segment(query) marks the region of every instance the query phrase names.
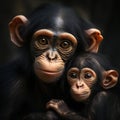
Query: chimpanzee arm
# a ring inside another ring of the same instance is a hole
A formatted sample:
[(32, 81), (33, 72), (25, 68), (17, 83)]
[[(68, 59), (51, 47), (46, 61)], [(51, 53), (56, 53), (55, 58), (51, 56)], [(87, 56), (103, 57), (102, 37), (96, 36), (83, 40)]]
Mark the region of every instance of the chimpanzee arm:
[(72, 112), (72, 111), (68, 113), (61, 117), (65, 120), (88, 120), (88, 119), (82, 116), (75, 112)]
[(41, 113), (32, 113), (30, 114), (25, 116), (22, 120), (39, 120), (37, 119), (43, 120), (47, 120), (45, 115)]
[(58, 113), (60, 117), (64, 119), (65, 120), (88, 120), (86, 118), (79, 115), (78, 113), (74, 112), (68, 108), (67, 104), (62, 100), (57, 100), (56, 99), (49, 101), (47, 104), (47, 108), (50, 109), (48, 108), (52, 109)]
[(32, 113), (25, 116), (22, 120), (62, 120), (58, 118), (60, 117), (53, 111), (49, 110), (49, 111), (43, 113), (43, 112)]

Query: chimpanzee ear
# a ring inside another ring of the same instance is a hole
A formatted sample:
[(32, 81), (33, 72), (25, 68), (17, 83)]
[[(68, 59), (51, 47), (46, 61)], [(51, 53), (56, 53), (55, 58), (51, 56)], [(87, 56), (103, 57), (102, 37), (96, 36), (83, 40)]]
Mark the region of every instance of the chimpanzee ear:
[(105, 72), (105, 77), (103, 81), (102, 80), (102, 84), (103, 88), (108, 89), (113, 87), (117, 84), (119, 75), (117, 71), (115, 70), (109, 70)]
[(90, 41), (90, 45), (88, 49), (86, 50), (89, 51), (94, 52), (98, 52), (99, 47), (102, 40), (103, 40), (103, 36), (102, 36), (100, 31), (99, 30), (94, 28), (89, 28), (91, 29), (85, 30), (85, 31), (87, 35), (87, 37), (88, 37)]
[(21, 26), (24, 26), (28, 24), (28, 19), (26, 17), (22, 15), (17, 15), (19, 16), (16, 16), (10, 21), (9, 26), (11, 40), (13, 43), (19, 47), (21, 47), (22, 46), (24, 41), (20, 35), (20, 34), (19, 30)]

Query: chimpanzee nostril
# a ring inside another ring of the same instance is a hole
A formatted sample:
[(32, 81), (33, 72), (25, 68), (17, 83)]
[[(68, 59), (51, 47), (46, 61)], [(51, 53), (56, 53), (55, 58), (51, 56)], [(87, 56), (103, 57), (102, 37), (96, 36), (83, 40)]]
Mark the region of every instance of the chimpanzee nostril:
[(79, 88), (84, 86), (84, 84), (83, 83), (79, 81), (79, 82), (76, 83), (76, 87)]
[(50, 60), (56, 60), (57, 58), (57, 54), (53, 51), (54, 52), (50, 51), (46, 54), (47, 59)]

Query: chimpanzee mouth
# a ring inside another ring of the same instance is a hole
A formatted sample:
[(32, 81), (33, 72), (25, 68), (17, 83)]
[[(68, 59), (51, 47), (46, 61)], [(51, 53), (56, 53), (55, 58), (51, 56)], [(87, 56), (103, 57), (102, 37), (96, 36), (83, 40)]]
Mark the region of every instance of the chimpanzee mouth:
[(48, 75), (61, 74), (63, 71), (64, 70), (54, 71), (50, 70), (52, 71), (49, 70), (39, 69), (39, 71), (43, 71), (41, 72), (47, 75)]
[(89, 94), (89, 92), (85, 92), (81, 94), (77, 93), (75, 93), (75, 95), (82, 96), (90, 95)]

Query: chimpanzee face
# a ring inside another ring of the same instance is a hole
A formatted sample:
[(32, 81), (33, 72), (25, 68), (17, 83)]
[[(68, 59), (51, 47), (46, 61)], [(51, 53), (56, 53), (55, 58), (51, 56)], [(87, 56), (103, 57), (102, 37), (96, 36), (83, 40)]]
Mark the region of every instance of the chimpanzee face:
[(72, 68), (68, 71), (67, 78), (68, 82), (71, 87), (70, 86), (70, 91), (71, 95), (75, 101), (83, 101), (87, 99), (87, 97), (88, 99), (91, 93), (91, 89), (95, 83), (97, 79), (97, 77), (95, 71), (89, 68), (84, 68), (80, 70), (81, 69), (76, 68)]
[(53, 81), (61, 75), (64, 69), (65, 63), (69, 58), (70, 57), (71, 57), (75, 50), (77, 46), (77, 41), (75, 37), (71, 34), (66, 32), (62, 32), (56, 33), (50, 30), (46, 29), (42, 29), (37, 31), (36, 31), (33, 36), (33, 39), (31, 45), (32, 51), (34, 54), (35, 61), (34, 64), (34, 68), (35, 72), (38, 77), (39, 78), (48, 83)]

